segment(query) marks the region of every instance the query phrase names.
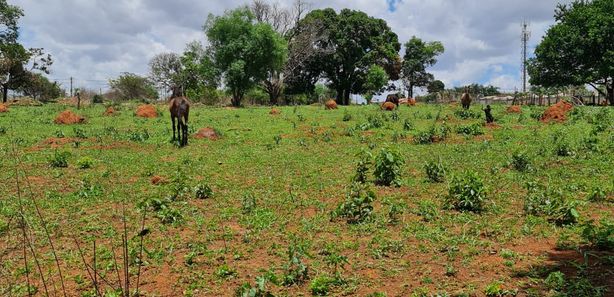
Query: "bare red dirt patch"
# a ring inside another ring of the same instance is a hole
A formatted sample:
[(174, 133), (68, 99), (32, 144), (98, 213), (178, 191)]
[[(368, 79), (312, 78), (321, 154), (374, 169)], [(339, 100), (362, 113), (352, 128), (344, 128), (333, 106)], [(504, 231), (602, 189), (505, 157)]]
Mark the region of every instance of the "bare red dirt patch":
[(326, 109), (328, 110), (337, 109), (338, 107), (336, 102), (335, 101), (331, 99), (332, 100), (328, 100), (325, 104)]
[(566, 121), (566, 117), (567, 113), (573, 109), (573, 105), (566, 101), (561, 101), (547, 108), (542, 116), (541, 121), (545, 123), (552, 122), (562, 122)]
[(521, 106), (517, 105), (512, 105), (507, 108), (507, 112), (510, 113), (522, 113), (522, 109)]
[(0, 113), (3, 113), (8, 112), (8, 106), (4, 104), (0, 103)]
[(75, 124), (82, 123), (86, 120), (85, 119), (84, 117), (80, 116), (69, 110), (65, 110), (58, 115), (54, 121), (57, 124)]
[(219, 139), (219, 136), (213, 128), (207, 127), (199, 130), (194, 136), (197, 139), (205, 139), (215, 140)]
[(142, 105), (138, 106), (136, 112), (136, 116), (144, 118), (154, 118), (158, 117), (158, 113), (156, 107), (153, 105), (147, 104), (149, 105)]

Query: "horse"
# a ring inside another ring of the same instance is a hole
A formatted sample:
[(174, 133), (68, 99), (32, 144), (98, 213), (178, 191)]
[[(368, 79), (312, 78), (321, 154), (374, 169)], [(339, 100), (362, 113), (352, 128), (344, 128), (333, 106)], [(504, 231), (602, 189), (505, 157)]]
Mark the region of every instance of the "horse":
[(465, 109), (469, 109), (472, 100), (469, 92), (469, 90), (466, 86), (460, 100), (463, 108)]
[[(169, 103), (169, 109), (172, 123), (173, 135), (172, 142), (177, 140), (180, 147), (186, 146), (188, 143), (188, 123), (190, 104), (189, 100), (185, 97), (184, 97), (182, 92), (179, 88), (175, 87), (171, 96)], [(176, 135), (176, 129), (177, 131), (177, 138)], [(177, 119), (177, 125), (175, 124)]]

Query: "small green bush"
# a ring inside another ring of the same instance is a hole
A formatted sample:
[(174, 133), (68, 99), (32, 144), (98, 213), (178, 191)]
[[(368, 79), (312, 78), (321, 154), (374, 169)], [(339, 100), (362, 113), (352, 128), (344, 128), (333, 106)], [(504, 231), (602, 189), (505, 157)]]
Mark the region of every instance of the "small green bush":
[(353, 182), (359, 183), (363, 184), (367, 182), (368, 178), (368, 174), (369, 168), (373, 162), (373, 158), (372, 153), (366, 150), (362, 150), (361, 152), (357, 154), (358, 160), (356, 164), (356, 173), (352, 179)]
[(377, 185), (388, 186), (395, 186), (397, 187), (401, 185), (401, 168), (404, 164), (404, 160), (398, 151), (388, 148), (383, 148), (378, 155), (375, 160), (375, 168), (374, 172), (375, 178), (375, 182)]
[(93, 167), (95, 161), (91, 157), (85, 156), (84, 156), (77, 161), (77, 166), (81, 169), (88, 169), (92, 167)]
[(450, 207), (457, 210), (461, 211), (482, 212), (486, 198), (486, 191), (482, 180), (476, 172), (468, 171), (460, 175), (454, 176), (450, 184), (446, 200), (446, 204)]
[(601, 250), (614, 250), (614, 222), (607, 218), (605, 218), (600, 221), (600, 225), (595, 225), (593, 221), (589, 221), (583, 225), (582, 238), (592, 245), (593, 248)]
[(206, 184), (199, 184), (194, 187), (194, 193), (196, 198), (199, 199), (207, 199), (212, 197), (213, 196), (213, 192), (210, 186)]
[(285, 264), (284, 267), (283, 285), (288, 286), (300, 284), (304, 283), (308, 278), (308, 268), (306, 264), (302, 262), (303, 251), (293, 243), (293, 244), (288, 247), (288, 263)]
[(529, 182), (527, 185), (528, 194), (525, 200), (524, 207), (525, 213), (537, 216), (545, 216), (550, 221), (559, 225), (566, 225), (576, 223), (579, 217), (579, 213), (576, 209), (578, 202), (574, 200), (568, 199), (563, 195), (563, 191), (559, 188), (555, 187), (547, 188), (535, 182)]
[(336, 285), (337, 281), (336, 279), (330, 276), (326, 275), (317, 275), (312, 281), (310, 285), (310, 289), (312, 294), (315, 296), (327, 296), (331, 288), (332, 287)]
[(248, 193), (243, 196), (241, 203), (242, 205), (242, 210), (243, 214), (249, 214), (253, 212), (256, 208), (256, 199), (254, 195), (250, 193)]
[(454, 112), (455, 116), (461, 119), (478, 119), (481, 117), (481, 113), (478, 113), (472, 110), (468, 109), (459, 109)]
[(474, 124), (457, 126), (456, 131), (457, 134), (461, 134), (469, 136), (473, 136), (482, 135), (484, 134), (482, 127), (479, 123), (474, 123)]
[(70, 157), (70, 153), (65, 151), (61, 152), (55, 151), (53, 156), (49, 161), (50, 166), (54, 168), (64, 168), (68, 167), (68, 158)]
[(376, 197), (375, 193), (367, 188), (363, 185), (355, 183), (351, 187), (346, 197), (346, 200), (338, 206), (336, 210), (332, 214), (332, 218), (341, 217), (346, 219), (348, 223), (352, 224), (361, 223), (371, 218), (373, 211), (373, 207), (372, 203), (375, 201)]
[(409, 131), (414, 129), (414, 125), (413, 124), (409, 119), (405, 119), (403, 123), (403, 130), (408, 131)]
[(528, 171), (530, 168), (531, 161), (529, 156), (528, 155), (525, 151), (520, 150), (518, 151), (517, 151), (512, 154), (510, 163), (513, 168), (518, 171), (523, 172)]
[(425, 163), (424, 168), (425, 171), (427, 176), (427, 180), (434, 183), (440, 183), (444, 181), (445, 177), (446, 170), (444, 166), (441, 161), (442, 160), (440, 160), (436, 162), (434, 161), (429, 161)]

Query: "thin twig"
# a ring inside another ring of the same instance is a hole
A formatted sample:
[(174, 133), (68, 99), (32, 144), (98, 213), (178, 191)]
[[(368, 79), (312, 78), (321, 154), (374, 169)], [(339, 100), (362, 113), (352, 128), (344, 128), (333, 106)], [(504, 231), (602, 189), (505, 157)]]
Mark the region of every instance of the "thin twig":
[(140, 279), (142, 263), (143, 245), (143, 240), (145, 236), (144, 232), (145, 226), (146, 213), (146, 209), (144, 209), (142, 218), (141, 231), (139, 232), (140, 240), (140, 247), (139, 256), (138, 269), (137, 276), (136, 291), (136, 295), (140, 297), (139, 291)]
[(97, 274), (96, 255), (96, 241), (94, 238), (93, 243), (93, 262), (94, 280), (94, 285), (96, 292), (96, 296), (99, 296), (99, 291), (97, 279)]
[(117, 261), (115, 249), (113, 244), (111, 244), (112, 251), (114, 263), (114, 266), (117, 276), (119, 287), (121, 294), (121, 296), (124, 296), (124, 290), (118, 267), (118, 263)]

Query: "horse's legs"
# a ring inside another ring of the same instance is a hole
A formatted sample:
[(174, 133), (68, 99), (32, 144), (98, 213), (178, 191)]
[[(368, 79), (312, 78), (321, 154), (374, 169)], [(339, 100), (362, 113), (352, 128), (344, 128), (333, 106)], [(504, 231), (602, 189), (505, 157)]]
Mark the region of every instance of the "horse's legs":
[(188, 114), (184, 115), (184, 120), (183, 124), (184, 132), (183, 130), (184, 136), (184, 145), (187, 145), (188, 143)]
[(173, 135), (172, 139), (173, 143), (176, 139), (175, 130), (176, 128), (175, 117), (171, 116), (172, 124)]

